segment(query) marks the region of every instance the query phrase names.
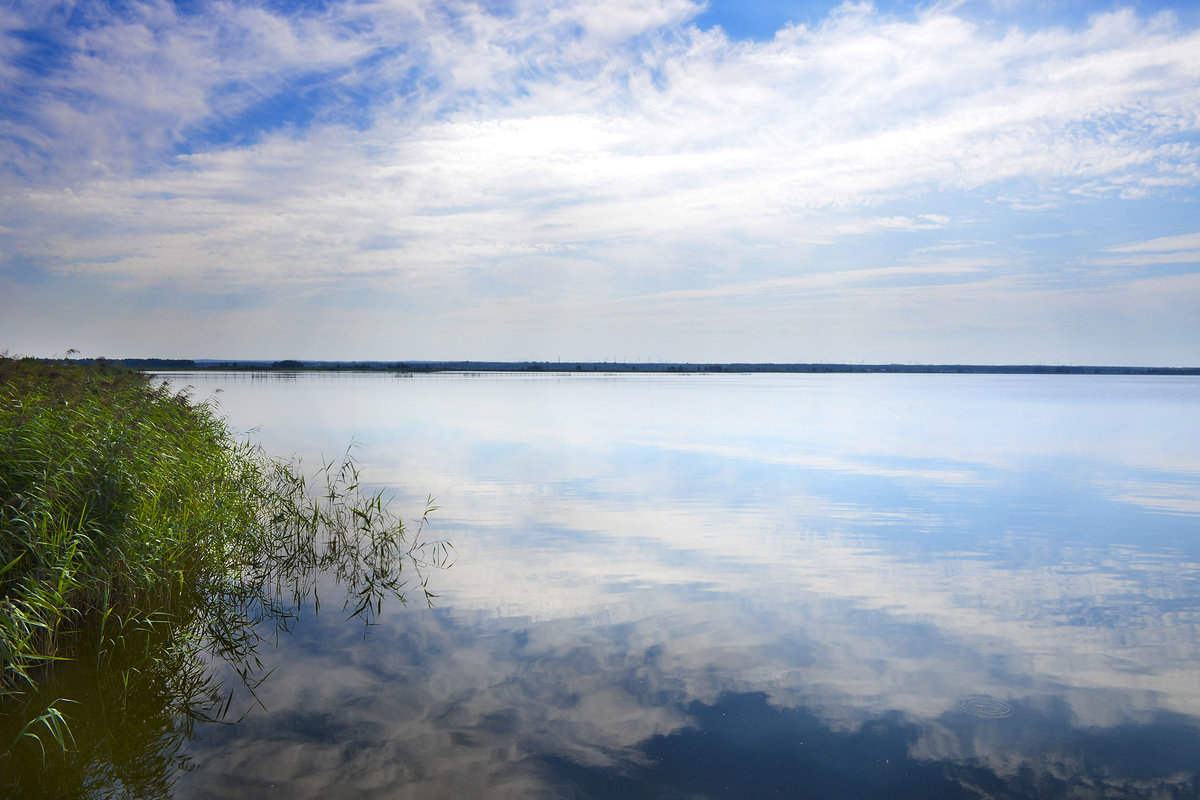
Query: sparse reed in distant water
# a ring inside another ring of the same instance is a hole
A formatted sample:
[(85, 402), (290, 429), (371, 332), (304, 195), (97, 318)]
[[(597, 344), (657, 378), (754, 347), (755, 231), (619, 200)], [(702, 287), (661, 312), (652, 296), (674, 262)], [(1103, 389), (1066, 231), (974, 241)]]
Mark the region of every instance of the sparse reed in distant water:
[[(282, 626), (315, 585), (316, 570), (332, 571), (347, 590), (346, 606), (365, 620), (380, 612), (385, 595), (400, 597), (414, 583), (430, 601), (420, 567), (445, 562), (448, 544), (410, 541), (399, 519), (389, 513), (381, 495), (361, 496), (352, 459), (322, 465), (320, 493), (311, 493), (296, 464), (272, 459), (256, 447), (238, 439), (208, 401), (197, 402), (141, 374), (115, 366), (0, 358), (0, 682), (0, 704), (33, 690), (46, 665), (85, 652), (103, 654), (114, 632), (157, 625), (177, 611), (186, 619), (225, 620), (231, 607), (247, 611), (249, 623), (271, 616)], [(237, 663), (253, 657), (254, 626), (181, 626), (190, 647), (200, 639)], [(63, 709), (51, 703), (30, 717), (17, 736), (69, 747), (71, 734)], [(81, 648), (82, 636), (100, 637)], [(196, 603), (210, 607), (197, 616)]]

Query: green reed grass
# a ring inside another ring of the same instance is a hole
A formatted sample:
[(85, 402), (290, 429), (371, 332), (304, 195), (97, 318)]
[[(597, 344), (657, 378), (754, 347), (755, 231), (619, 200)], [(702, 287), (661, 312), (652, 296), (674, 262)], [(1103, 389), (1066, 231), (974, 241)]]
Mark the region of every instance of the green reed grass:
[(0, 653), (5, 661), (0, 693), (19, 691), (31, 682), (31, 668), (70, 655), (70, 635), (86, 618), (115, 611), (124, 615), (170, 603), (189, 581), (203, 580), (206, 573), (226, 569), (241, 548), (254, 548), (264, 490), (264, 466), (249, 447), (236, 441), (222, 420), (204, 403), (197, 404), (138, 373), (114, 367), (4, 359), (0, 361), (0, 561), (5, 571), (0, 577)]
[[(346, 609), (368, 621), (381, 610), (384, 596), (403, 596), (414, 580), (429, 601), (421, 566), (444, 563), (449, 545), (433, 542), (430, 558), (389, 511), (381, 495), (362, 495), (353, 459), (323, 464), (314, 491), (294, 463), (273, 459), (237, 437), (209, 402), (196, 402), (141, 374), (121, 367), (7, 358), (0, 354), (0, 666), (0, 705), (29, 704), (48, 668), (63, 659), (94, 658), (101, 669), (106, 653), (124, 648), (127, 631), (146, 631), (176, 617), (172, 633), (156, 647), (165, 663), (205, 649), (234, 664), (250, 692), (260, 620), (270, 617), (283, 629), (299, 602), (315, 591), (317, 571), (332, 572), (346, 590)], [(38, 698), (18, 737), (70, 747), (69, 708)]]

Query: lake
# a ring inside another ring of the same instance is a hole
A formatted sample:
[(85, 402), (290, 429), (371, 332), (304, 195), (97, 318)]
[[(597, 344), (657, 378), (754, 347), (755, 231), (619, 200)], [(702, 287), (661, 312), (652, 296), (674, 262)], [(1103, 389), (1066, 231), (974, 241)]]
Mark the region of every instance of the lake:
[(97, 796), (146, 793), (181, 798), (758, 798), (1199, 797), (1200, 793), (1200, 379), (1180, 377), (934, 375), (712, 375), (193, 373), (168, 376), (200, 399), (214, 396), (232, 423), (275, 453), (313, 465), (342, 456), (351, 441), (367, 487), (385, 490), (414, 531), (431, 494), (437, 502), (421, 537), (453, 543), (454, 564), (425, 570), (435, 607), (416, 597), (382, 606), (370, 627), (348, 617), (332, 578), (322, 585), (320, 613), (308, 603), (287, 633), (263, 636), (254, 691), (236, 692), (229, 715), (215, 722), (167, 720), (133, 753), (118, 757), (90, 783)]

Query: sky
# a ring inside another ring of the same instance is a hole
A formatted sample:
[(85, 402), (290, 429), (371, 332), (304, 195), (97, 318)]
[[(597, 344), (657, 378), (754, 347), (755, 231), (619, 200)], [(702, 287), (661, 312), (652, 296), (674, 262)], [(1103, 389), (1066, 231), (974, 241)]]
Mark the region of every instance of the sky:
[(0, 347), (11, 355), (204, 358), (425, 359), (1200, 365), (1200, 7), (1184, 2), (1049, 0), (835, 3), (818, 0), (441, 0), (0, 0)]

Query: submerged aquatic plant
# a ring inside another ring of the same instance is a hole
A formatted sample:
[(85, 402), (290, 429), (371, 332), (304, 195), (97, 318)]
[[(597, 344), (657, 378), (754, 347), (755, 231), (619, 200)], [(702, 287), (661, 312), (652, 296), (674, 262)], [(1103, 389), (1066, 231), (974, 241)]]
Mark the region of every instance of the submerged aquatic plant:
[(263, 678), (256, 651), (262, 636), (287, 629), (309, 596), (317, 606), (317, 577), (328, 573), (346, 590), (345, 611), (370, 623), (381, 612), (385, 598), (404, 600), (411, 590), (432, 602), (423, 568), (446, 565), (451, 550), (447, 543), (419, 541), (432, 501), (412, 536), (379, 493), (364, 493), (350, 452), (339, 462), (326, 462), (310, 480), (297, 463), (272, 458), (234, 433), (209, 401), (199, 402), (144, 375), (112, 365), (0, 359), (0, 687), (0, 738), (0, 763), (19, 746), (64, 752), (73, 748), (72, 717), (85, 717), (53, 692), (56, 670), (94, 670), (98, 684), (119, 684), (126, 699), (139, 684), (169, 695), (166, 726), (188, 735), (193, 722), (228, 718), (234, 693), (210, 666), (214, 661), (230, 665), (249, 695)]

